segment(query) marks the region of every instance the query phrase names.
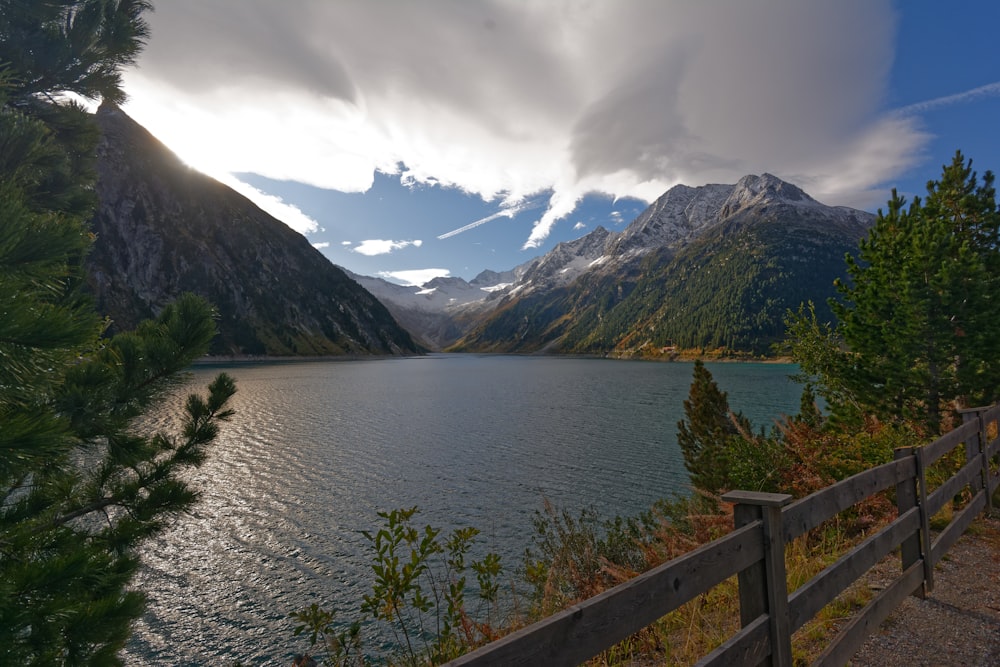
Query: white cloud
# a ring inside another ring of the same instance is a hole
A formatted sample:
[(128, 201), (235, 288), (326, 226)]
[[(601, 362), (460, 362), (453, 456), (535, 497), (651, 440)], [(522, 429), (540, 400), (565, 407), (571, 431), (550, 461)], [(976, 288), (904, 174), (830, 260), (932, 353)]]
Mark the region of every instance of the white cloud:
[(465, 232), (502, 217), (512, 218), (524, 211), (538, 208), (543, 204), (536, 200), (531, 201), (520, 201), (508, 204), (499, 211), (493, 214), (486, 216), (466, 225), (437, 236), (437, 240), (443, 240)]
[(286, 203), (279, 197), (267, 194), (254, 187), (239, 180), (230, 174), (226, 173), (214, 174), (216, 179), (238, 192), (249, 199), (260, 208), (275, 218), (282, 221), (291, 228), (305, 235), (316, 231), (320, 228), (318, 222), (304, 213), (295, 205)]
[(331, 243), (327, 242), (318, 242), (312, 244), (314, 248), (319, 249), (324, 249), (329, 247)]
[(389, 271), (379, 272), (378, 277), (407, 286), (422, 286), (434, 278), (439, 277), (448, 277), (450, 273), (449, 269), (433, 268), (424, 269)]
[(403, 241), (397, 241), (378, 239), (363, 240), (358, 246), (351, 251), (368, 256), (388, 254), (394, 251), (410, 247), (419, 247), (423, 244), (421, 240)]
[(564, 188), (556, 188), (549, 202), (549, 206), (540, 219), (536, 222), (528, 239), (524, 244), (523, 249), (538, 247), (550, 233), (553, 226), (556, 222), (572, 213), (585, 193), (584, 189), (578, 186), (569, 186)]
[(788, 176), (789, 180), (801, 186), (818, 200), (825, 203), (866, 208), (885, 202), (886, 190), (877, 186), (892, 179), (896, 172), (900, 158), (914, 162), (920, 157), (923, 147), (929, 138), (915, 118), (892, 115), (880, 120), (873, 128), (835, 150), (831, 150), (828, 160), (823, 165), (815, 165), (811, 172)]
[(465, 232), (502, 217), (512, 218), (515, 214), (514, 209), (504, 209), (493, 214), (486, 216), (466, 225), (437, 236), (437, 240), (443, 240)]
[(346, 191), (370, 189), (375, 170), (395, 174), (405, 164), (405, 182), (454, 186), (510, 207), (536, 193), (553, 192), (524, 247), (537, 247), (588, 191), (651, 200), (676, 183), (734, 182), (747, 173), (771, 172), (800, 184), (818, 183), (829, 203), (849, 203), (910, 166), (928, 138), (917, 127), (879, 109), (892, 62), (895, 22), (891, 0), (699, 2), (684, 0), (548, 0), (486, 0), (467, 2), (380, 0), (299, 0), (292, 5), (224, 0), (170, 0), (148, 16), (153, 33), (137, 69), (127, 72), (128, 112), (196, 167), (214, 175), (244, 171)]
[(587, 228), (587, 225), (581, 221), (578, 221), (573, 227), (573, 229), (579, 231)]
[(917, 114), (952, 105), (974, 101), (981, 98), (1000, 96), (1000, 82), (995, 82), (958, 93), (908, 105), (895, 110), (895, 114), (904, 115)]

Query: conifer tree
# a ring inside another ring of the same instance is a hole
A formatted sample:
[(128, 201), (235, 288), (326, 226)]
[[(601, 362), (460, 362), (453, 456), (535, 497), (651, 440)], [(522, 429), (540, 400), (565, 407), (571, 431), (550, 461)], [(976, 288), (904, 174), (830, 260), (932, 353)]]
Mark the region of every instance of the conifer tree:
[(816, 403), (816, 395), (811, 384), (806, 383), (800, 397), (800, 406), (798, 415), (792, 418), (793, 421), (815, 428), (821, 426), (824, 418), (822, 413)]
[(830, 302), (839, 323), (832, 331), (802, 311), (790, 320), (793, 354), (806, 372), (817, 378), (824, 396), (839, 419), (869, 412), (885, 420), (922, 422), (933, 432), (948, 428), (953, 409), (995, 401), (1000, 395), (1000, 338), (995, 333), (1000, 325), (1000, 224), (992, 173), (986, 172), (981, 181), (959, 151), (938, 180), (928, 182), (926, 199), (915, 198), (910, 207), (894, 190), (885, 212), (879, 210), (875, 224), (861, 244), (858, 258), (847, 257), (849, 280), (838, 284), (841, 300)]
[(701, 359), (694, 363), (693, 378), (688, 397), (683, 403), (686, 419), (678, 422), (678, 440), (693, 487), (713, 493), (728, 489), (727, 454), (734, 439), (750, 433), (752, 426), (742, 414), (733, 414), (730, 409), (726, 392), (721, 391)]
[(207, 397), (189, 396), (179, 433), (144, 433), (136, 427), (137, 418), (158, 406), (158, 400), (181, 379), (180, 372), (206, 351), (215, 329), (210, 306), (194, 296), (185, 296), (134, 332), (102, 340), (103, 323), (82, 290), (82, 261), (91, 239), (86, 223), (93, 210), (93, 153), (98, 132), (88, 114), (61, 96), (66, 90), (91, 98), (121, 99), (118, 70), (137, 54), (146, 30), (140, 16), (147, 2), (1, 0), (0, 9), (0, 441), (0, 665), (115, 664), (132, 622), (143, 610), (143, 595), (128, 586), (138, 566), (136, 549), (141, 540), (161, 530), (169, 516), (190, 506), (197, 495), (179, 479), (184, 468), (201, 463), (221, 421), (231, 416), (225, 404), (235, 390), (231, 379), (222, 374), (210, 385)]

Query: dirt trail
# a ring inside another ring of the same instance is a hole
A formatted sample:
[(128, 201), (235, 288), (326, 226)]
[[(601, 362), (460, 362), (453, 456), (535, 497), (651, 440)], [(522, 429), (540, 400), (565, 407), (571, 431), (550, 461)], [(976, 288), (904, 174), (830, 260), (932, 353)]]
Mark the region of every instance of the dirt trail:
[[(961, 666), (1000, 667), (1000, 519), (980, 518), (941, 561), (935, 571), (935, 589), (925, 600), (909, 597), (866, 642), (850, 664), (855, 667), (957, 667)], [(869, 584), (875, 587), (882, 585), (877, 573)], [(896, 571), (885, 571), (885, 577), (898, 576)], [(1000, 510), (995, 510), (994, 516), (1000, 516)]]

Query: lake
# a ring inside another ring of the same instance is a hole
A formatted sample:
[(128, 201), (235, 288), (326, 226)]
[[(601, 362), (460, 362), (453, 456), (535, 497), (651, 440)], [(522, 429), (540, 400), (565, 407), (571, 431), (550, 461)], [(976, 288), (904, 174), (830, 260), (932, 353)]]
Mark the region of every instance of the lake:
[[(291, 655), (307, 646), (293, 635), (289, 613), (315, 602), (338, 609), (343, 620), (359, 619), (358, 605), (370, 586), (367, 543), (359, 531), (378, 529), (377, 511), (419, 506), (418, 525), (479, 527), (481, 547), (501, 553), (507, 574), (515, 571), (532, 536), (532, 518), (545, 499), (574, 514), (588, 506), (608, 517), (638, 514), (659, 498), (686, 491), (687, 477), (675, 435), (692, 377), (692, 364), (568, 358), (444, 354), (417, 358), (338, 362), (297, 362), (200, 367), (193, 372), (192, 388), (202, 388), (222, 369), (237, 379), (236, 416), (224, 428), (207, 463), (189, 477), (204, 496), (191, 514), (179, 517), (168, 531), (146, 545), (137, 586), (149, 594), (149, 608), (122, 657), (128, 665), (291, 664)], [(798, 409), (801, 388), (787, 378), (797, 368), (782, 364), (711, 363), (707, 365), (734, 409), (743, 411), (758, 428)], [(161, 427), (174, 423), (175, 410), (167, 410), (153, 422)]]

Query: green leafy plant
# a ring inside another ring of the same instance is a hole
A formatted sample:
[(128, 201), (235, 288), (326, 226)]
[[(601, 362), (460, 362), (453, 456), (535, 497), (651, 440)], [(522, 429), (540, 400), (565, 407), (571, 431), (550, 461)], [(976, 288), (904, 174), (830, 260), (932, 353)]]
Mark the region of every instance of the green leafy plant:
[[(499, 623), (499, 578), (502, 572), (500, 557), (491, 551), (481, 560), (467, 560), (479, 530), (468, 527), (455, 529), (442, 540), (441, 530), (427, 525), (420, 529), (412, 523), (418, 507), (377, 513), (384, 525), (376, 532), (361, 531), (374, 550), (371, 566), (374, 577), (371, 592), (363, 596), (360, 613), (371, 617), (390, 633), (399, 651), (390, 661), (408, 665), (437, 664), (454, 658), (495, 637), (494, 623)], [(339, 666), (368, 664), (362, 653), (361, 622), (356, 620), (344, 630), (337, 630), (334, 612), (315, 604), (290, 615), (298, 624), (294, 634), (308, 636), (311, 654), (322, 658), (326, 664)], [(467, 607), (468, 575), (470, 568), (475, 575), (481, 604), (475, 614), (470, 614)]]
[(334, 624), (335, 615), (333, 611), (327, 610), (314, 603), (309, 607), (289, 615), (300, 624), (294, 630), (294, 636), (308, 635), (310, 650), (305, 654), (307, 658), (314, 654), (325, 654), (325, 664), (343, 667), (365, 664), (360, 637), (361, 624), (358, 620), (350, 624), (347, 629), (338, 631)]
[[(371, 595), (365, 595), (362, 610), (390, 623), (397, 641), (403, 640), (409, 655), (415, 657), (414, 642), (418, 633), (422, 632), (422, 615), (430, 610), (431, 602), (425, 595), (421, 582), (421, 576), (427, 568), (427, 562), (432, 554), (439, 552), (440, 547), (436, 540), (439, 531), (426, 527), (423, 537), (408, 521), (416, 511), (415, 507), (409, 510), (398, 510), (378, 514), (386, 520), (386, 526), (374, 535), (365, 531), (364, 535), (376, 549), (376, 560), (372, 568), (376, 577)], [(401, 563), (399, 553), (409, 548), (409, 556)], [(408, 611), (411, 604), (416, 613), (415, 619)]]

